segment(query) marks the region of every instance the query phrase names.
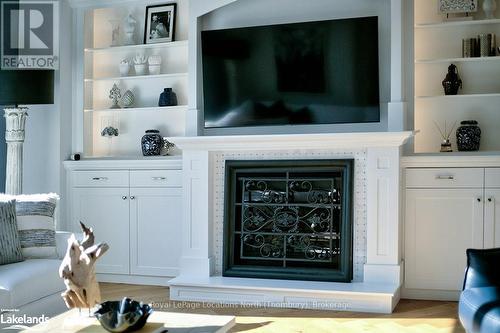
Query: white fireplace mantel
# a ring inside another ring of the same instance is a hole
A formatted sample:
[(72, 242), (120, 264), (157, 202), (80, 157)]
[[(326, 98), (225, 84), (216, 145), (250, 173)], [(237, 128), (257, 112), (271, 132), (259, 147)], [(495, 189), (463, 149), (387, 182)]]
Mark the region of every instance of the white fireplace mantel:
[(186, 150), (223, 151), (237, 150), (235, 151), (262, 150), (284, 150), (307, 149), (335, 149), (379, 147), (398, 147), (402, 145), (412, 136), (412, 132), (405, 131), (403, 132), (379, 132), (357, 133), (310, 134), (270, 135), (220, 136), (175, 137), (170, 139), (181, 149)]
[[(399, 299), (399, 289), (402, 283), (400, 206), (401, 146), (412, 136), (412, 132), (380, 132), (374, 133), (305, 134), (297, 135), (265, 135), (168, 138), (183, 151), (183, 199), (182, 250), (180, 275), (170, 282), (171, 299), (176, 300), (238, 302), (245, 298), (258, 302), (277, 302), (294, 307), (295, 301), (301, 300), (297, 306), (314, 308), (319, 299), (323, 303), (339, 302), (349, 305), (347, 310), (382, 312), (391, 312)], [(225, 161), (229, 159), (333, 159), (337, 158), (355, 158), (355, 172), (354, 181), (357, 192), (354, 203), (357, 228), (363, 232), (363, 236), (354, 242), (354, 257), (361, 268), (355, 281), (349, 284), (320, 282), (316, 283), (307, 282), (307, 287), (300, 288), (301, 282), (229, 278), (220, 276), (221, 260)]]

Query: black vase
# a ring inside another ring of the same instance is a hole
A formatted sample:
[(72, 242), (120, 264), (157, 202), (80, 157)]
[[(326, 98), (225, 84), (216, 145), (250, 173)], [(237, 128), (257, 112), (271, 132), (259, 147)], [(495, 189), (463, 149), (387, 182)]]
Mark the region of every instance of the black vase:
[(141, 142), (142, 152), (144, 156), (156, 156), (160, 155), (163, 143), (163, 137), (159, 134), (159, 130), (147, 130), (145, 135), (142, 137)]
[(164, 90), (160, 95), (158, 104), (160, 107), (167, 106), (176, 106), (178, 102), (177, 103), (177, 98), (176, 93), (172, 91), (172, 88), (164, 88)]
[(445, 95), (456, 95), (458, 94), (458, 90), (462, 87), (462, 81), (459, 76), (458, 73), (457, 67), (453, 64), (451, 64), (448, 68), (448, 72), (445, 78), (442, 82), (442, 85), (444, 89)]
[(481, 130), (478, 125), (478, 122), (474, 120), (461, 121), (461, 126), (457, 129), (456, 133), (457, 139), (457, 147), (459, 151), (478, 151), (480, 146)]

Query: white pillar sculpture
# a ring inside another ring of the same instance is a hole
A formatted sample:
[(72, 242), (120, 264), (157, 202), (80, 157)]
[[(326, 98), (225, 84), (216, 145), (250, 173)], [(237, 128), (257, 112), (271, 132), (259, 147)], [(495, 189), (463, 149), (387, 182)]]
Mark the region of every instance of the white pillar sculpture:
[(27, 108), (6, 108), (4, 115), (6, 122), (6, 128), (5, 137), (7, 145), (6, 181), (5, 188), (5, 192), (8, 194), (21, 194), (22, 192), (23, 155), (23, 145), (25, 138), (25, 126), (27, 114)]

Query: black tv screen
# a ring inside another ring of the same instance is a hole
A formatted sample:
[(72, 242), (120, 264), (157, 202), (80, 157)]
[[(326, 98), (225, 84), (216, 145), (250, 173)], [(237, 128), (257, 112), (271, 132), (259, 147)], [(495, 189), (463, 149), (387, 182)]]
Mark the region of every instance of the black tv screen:
[(203, 94), (205, 128), (215, 128), (278, 125), (327, 124), (380, 122), (378, 24), (378, 17), (357, 18), (229, 29), (202, 31)]

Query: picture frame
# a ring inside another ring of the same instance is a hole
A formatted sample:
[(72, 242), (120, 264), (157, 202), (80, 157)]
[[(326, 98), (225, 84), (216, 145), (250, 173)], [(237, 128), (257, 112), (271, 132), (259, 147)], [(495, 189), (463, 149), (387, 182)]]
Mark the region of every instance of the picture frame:
[(438, 0), (438, 12), (442, 14), (468, 13), (477, 12), (478, 8), (478, 0)]
[(148, 6), (146, 8), (144, 36), (144, 44), (151, 44), (156, 43), (171, 42), (175, 40), (175, 33), (176, 15), (177, 3), (169, 3), (165, 4)]

